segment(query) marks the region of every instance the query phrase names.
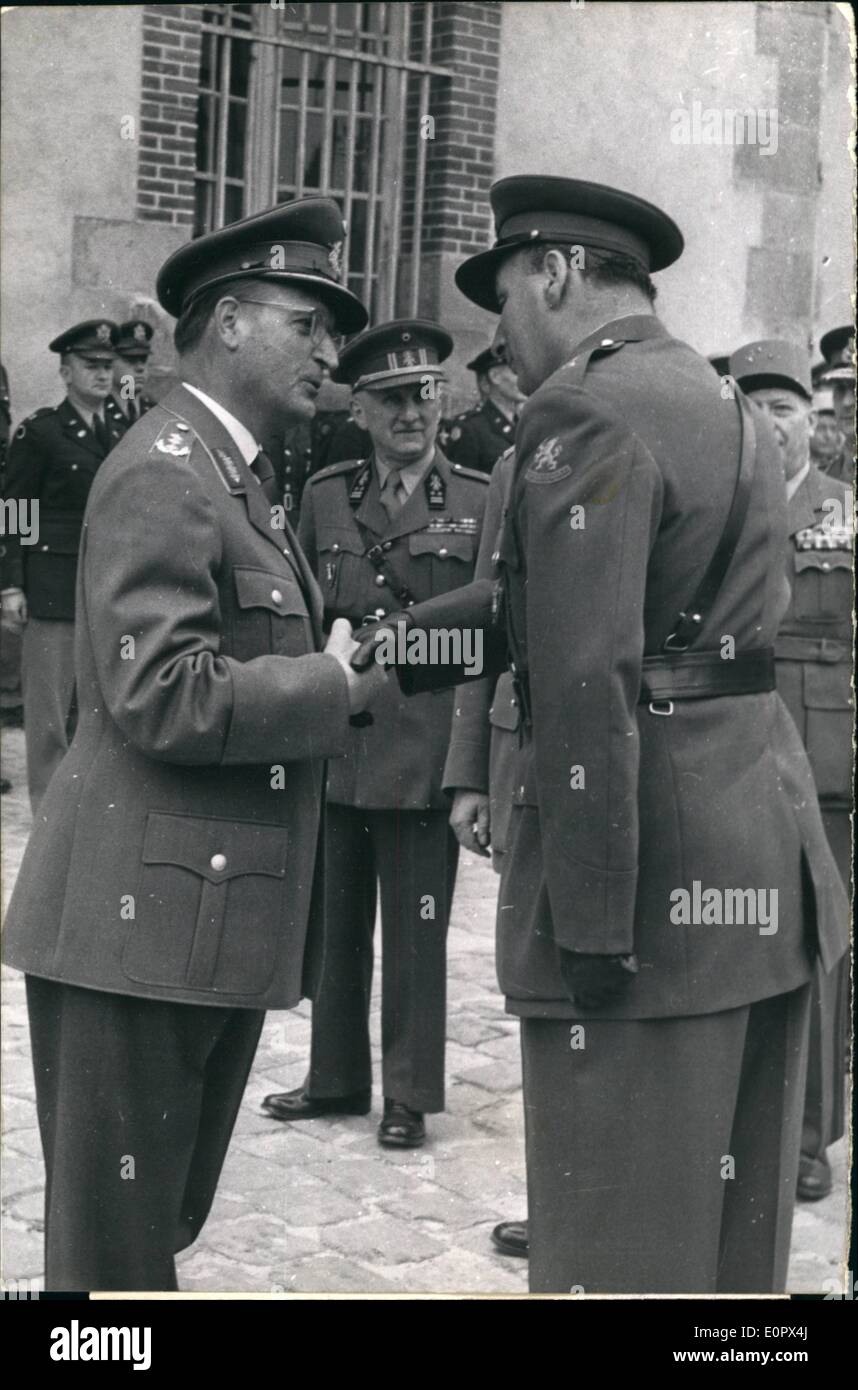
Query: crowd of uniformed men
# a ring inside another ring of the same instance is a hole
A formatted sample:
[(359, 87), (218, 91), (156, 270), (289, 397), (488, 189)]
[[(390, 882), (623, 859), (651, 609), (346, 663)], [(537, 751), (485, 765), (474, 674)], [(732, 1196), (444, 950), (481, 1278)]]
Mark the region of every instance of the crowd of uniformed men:
[[(266, 1009), (313, 997), (312, 1042), (304, 1085), (263, 1102), (277, 1121), (369, 1113), (373, 1099), (369, 1023), (376, 907), (381, 910), (382, 1050), (380, 1144), (412, 1148), (427, 1141), (425, 1114), (444, 1109), (446, 939), (460, 844), (492, 858), (502, 876), (497, 964), (508, 1007), (522, 1018), (530, 1222), (503, 1221), (492, 1236), (503, 1252), (531, 1257), (534, 1290), (741, 1291), (782, 1287), (792, 1201), (830, 1192), (827, 1147), (843, 1133), (848, 969), (842, 941), (850, 871), (854, 330), (824, 333), (817, 367), (803, 343), (767, 339), (707, 361), (670, 337), (653, 313), (650, 274), (678, 257), (683, 239), (667, 215), (636, 198), (572, 180), (516, 179), (492, 190), (499, 240), (456, 277), (468, 298), (502, 316), (496, 340), (471, 360), (479, 403), (444, 419), (444, 364), (455, 344), (440, 324), (404, 319), (366, 329), (365, 309), (331, 272), (342, 229), (335, 204), (309, 198), (231, 226), (177, 251), (159, 275), (159, 302), (177, 318), (178, 386), (156, 405), (146, 393), (152, 326), (93, 317), (52, 340), (65, 393), (14, 428), (6, 461), (2, 612), (4, 639), (20, 638), (28, 781), (36, 824), (9, 914), (7, 960), (25, 970), (46, 1171), (48, 1288), (175, 1288), (174, 1253), (192, 1241), (207, 1214)], [(457, 598), (489, 590), (503, 654), (477, 682), (386, 674), (365, 656), (380, 619), (471, 621)], [(705, 872), (749, 887), (749, 864), (766, 862), (782, 900), (779, 937), (730, 937), (718, 926), (677, 965), (664, 906), (669, 889)], [(318, 414), (314, 402), (328, 377), (351, 388), (349, 412)], [(807, 751), (831, 859), (809, 811), (798, 734)], [(738, 1194), (697, 1168), (736, 1153)], [(726, 631), (743, 647), (727, 678), (711, 651)], [(560, 252), (581, 241), (593, 256), (591, 278), (569, 267)], [(568, 1043), (569, 1021), (584, 1018), (590, 1071)], [(138, 1154), (137, 1182), (117, 1182), (118, 1154)], [(270, 270), (260, 249), (272, 241), (287, 249), (286, 269)], [(37, 500), (37, 535), (7, 524)], [(569, 765), (586, 767), (585, 789), (569, 798)], [(130, 1117), (105, 1119), (117, 1094), (130, 1101)], [(701, 1107), (734, 1120), (716, 1133)], [(176, 1125), (164, 1134), (165, 1095)]]

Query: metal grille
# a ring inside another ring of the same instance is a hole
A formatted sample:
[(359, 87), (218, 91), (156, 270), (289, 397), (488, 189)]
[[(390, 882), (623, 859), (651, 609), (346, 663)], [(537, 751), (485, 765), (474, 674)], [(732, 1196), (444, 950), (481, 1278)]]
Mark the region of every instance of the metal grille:
[(427, 156), (426, 126), (431, 82), (448, 79), (448, 70), (431, 64), (433, 9), (432, 3), (298, 3), (206, 6), (202, 14), (203, 39), (198, 126), (195, 230), (198, 234), (290, 198), (311, 194), (331, 195), (341, 204), (348, 229), (343, 269), (349, 285), (369, 306), (373, 319), (418, 312)]

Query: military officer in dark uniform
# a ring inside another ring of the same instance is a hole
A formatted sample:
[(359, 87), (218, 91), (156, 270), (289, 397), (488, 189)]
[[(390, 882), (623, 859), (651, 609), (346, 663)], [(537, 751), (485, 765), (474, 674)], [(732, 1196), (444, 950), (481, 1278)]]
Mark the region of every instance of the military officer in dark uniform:
[(312, 197), (278, 207), (185, 244), (162, 267), (157, 283), (159, 303), (178, 319), (174, 333), (182, 382), (126, 433), (93, 484), (81, 543), (76, 660), (80, 716), (72, 746), (48, 789), (18, 876), (4, 932), (5, 961), (25, 971), (39, 1121), (46, 1168), (46, 1284), (50, 1290), (175, 1290), (174, 1254), (190, 1245), (206, 1220), (267, 1008), (291, 1008), (312, 989), (321, 949), (321, 864), (317, 854), (326, 758), (345, 752), (350, 716), (360, 714), (385, 680), (378, 668), (366, 685), (347, 664), (355, 645), (344, 622), (323, 641), (321, 593), (271, 486), (274, 472), (258, 441), (313, 413), (322, 382), (337, 362), (335, 336), (364, 327), (365, 308), (336, 278), (344, 226), (335, 202)]
[[(384, 1145), (417, 1147), (425, 1140), (424, 1114), (444, 1109), (446, 938), (458, 854), (440, 781), (451, 728), (452, 693), (407, 701), (393, 682), (373, 711), (373, 725), (353, 731), (348, 755), (329, 767), (326, 852), (326, 922), (324, 972), (314, 1000), (310, 1067), (306, 1083), (296, 1091), (267, 1097), (263, 1106), (276, 1119), (291, 1120), (341, 1113), (368, 1113), (372, 1083), (369, 1018), (376, 897), (380, 893), (382, 922), (382, 1080), (385, 1107), (378, 1138)], [(353, 417), (373, 440), (369, 456), (329, 467), (309, 479), (302, 508), (300, 540), (321, 584), (329, 621), (342, 616), (359, 625), (366, 616), (454, 589), (472, 578), (487, 490), (485, 475), (449, 463), (435, 444), (441, 412), (440, 383), (453, 340), (436, 324), (407, 320), (375, 327), (346, 347), (334, 378), (353, 386)]]
[[(809, 450), (813, 419), (807, 355), (800, 346), (779, 340), (748, 343), (731, 357), (731, 374), (745, 392), (770, 416), (782, 454), (788, 503), (790, 605), (782, 621), (775, 646), (777, 687), (807, 747), (828, 839), (848, 891), (851, 857), (850, 819), (852, 774), (852, 499), (846, 484), (820, 471), (811, 460)], [(825, 1149), (843, 1134), (848, 1002), (848, 957), (829, 975), (817, 969), (812, 994), (807, 1084), (797, 1194), (802, 1200), (818, 1200), (831, 1190), (831, 1173)]]
[(447, 428), (444, 443), (448, 456), (455, 461), (490, 474), (496, 461), (510, 446), (514, 437), (517, 414), (525, 398), (507, 361), (503, 348), (488, 347), (467, 363), (467, 368), (475, 373), (479, 392), (482, 398), (480, 404), (454, 418)]
[(155, 403), (145, 392), (153, 332), (151, 324), (141, 319), (133, 319), (119, 324), (116, 340), (116, 358), (113, 371), (114, 389), (107, 402), (107, 410), (118, 423), (124, 424), (126, 428), (137, 421)]
[(21, 545), (13, 535), (8, 539), (10, 584), (3, 599), (4, 607), (25, 619), (22, 650), (22, 681), (29, 792), (33, 811), (37, 808), (54, 771), (68, 747), (68, 727), (74, 687), (73, 648), (77, 558), (83, 514), (91, 485), (101, 463), (125, 431), (107, 411), (115, 355), (116, 325), (100, 318), (75, 325), (49, 343), (50, 351), (60, 355), (60, 373), (68, 394), (58, 406), (39, 409), (19, 426), (10, 446), (5, 496), (39, 508), (37, 541)]
[(821, 378), (821, 384), (831, 386), (836, 417), (844, 439), (844, 444), (838, 460), (830, 464), (826, 470), (829, 476), (836, 477), (850, 486), (854, 486), (856, 445), (855, 426), (855, 372), (854, 355), (855, 331), (853, 325), (845, 325), (828, 331), (820, 340), (820, 348), (827, 364), (827, 370)]
[[(783, 565), (787, 529), (782, 464), (770, 425), (740, 391), (725, 391), (706, 360), (670, 335), (654, 314), (651, 273), (675, 262), (684, 247), (680, 231), (665, 213), (633, 195), (572, 178), (504, 178), (490, 192), (497, 223), (496, 245), (459, 266), (456, 283), (471, 301), (500, 315), (499, 329), (527, 399), (516, 431), (515, 474), (498, 552), (502, 592), (482, 580), (359, 633), (361, 665), (395, 629), (425, 642), (433, 627), (482, 623), (491, 660), (501, 645), (487, 640), (500, 626), (523, 708), (512, 815), (499, 896), (497, 960), (508, 1009), (521, 1017), (532, 1292), (768, 1292), (784, 1289), (800, 1145), (810, 983), (818, 954), (829, 971), (846, 950), (844, 889), (824, 833), (806, 753), (774, 683), (774, 642), (789, 596)], [(406, 689), (438, 688), (442, 669), (398, 665), (397, 675)]]

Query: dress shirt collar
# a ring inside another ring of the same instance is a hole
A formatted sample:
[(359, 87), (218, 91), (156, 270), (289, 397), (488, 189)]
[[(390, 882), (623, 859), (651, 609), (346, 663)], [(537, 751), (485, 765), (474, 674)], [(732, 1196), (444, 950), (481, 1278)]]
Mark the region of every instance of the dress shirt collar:
[(194, 385), (185, 381), (181, 384), (199, 399), (223, 425), (233, 440), (247, 465), (251, 465), (259, 454), (260, 448), (254, 437), (241, 422), (220, 404)]
[(790, 501), (809, 474), (810, 468), (810, 460), (808, 459), (802, 469), (790, 479), (786, 481), (786, 490), (787, 500)]
[[(405, 490), (407, 498), (411, 496), (418, 484), (428, 471), (432, 464), (434, 457), (434, 452), (427, 462), (417, 462), (406, 465), (398, 470), (398, 476)], [(375, 454), (374, 461), (379, 481), (379, 490), (383, 489), (390, 473), (393, 471), (390, 466), (384, 463)]]

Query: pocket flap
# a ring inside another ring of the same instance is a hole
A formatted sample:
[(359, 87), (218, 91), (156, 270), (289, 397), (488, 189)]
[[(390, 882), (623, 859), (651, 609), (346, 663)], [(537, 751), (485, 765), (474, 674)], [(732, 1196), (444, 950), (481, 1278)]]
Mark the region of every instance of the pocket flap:
[(353, 529), (327, 525), (318, 527), (316, 542), (318, 553), (331, 552), (335, 553), (344, 552), (363, 556), (366, 549), (359, 534)]
[(412, 555), (430, 554), (441, 560), (449, 558), (465, 561), (473, 560), (475, 537), (471, 535), (441, 532), (424, 532), (412, 533), (409, 537), (409, 550)]
[(515, 694), (511, 675), (507, 672), (500, 676), (496, 686), (494, 697), (489, 713), (489, 721), (492, 726), (506, 730), (514, 731), (519, 727), (520, 717), (520, 708)]
[(287, 849), (287, 833), (283, 826), (250, 822), (238, 822), (220, 818), (206, 818), (151, 812), (147, 818), (142, 857), (143, 864), (167, 864), (184, 868), (214, 884), (246, 874), (261, 874), (281, 878), (285, 876)]
[(832, 665), (805, 663), (803, 672), (805, 708), (837, 710), (848, 710), (851, 706), (851, 663), (847, 661)]
[(243, 609), (252, 608), (264, 608), (281, 616), (294, 615), (308, 616), (308, 608), (301, 590), (294, 578), (247, 567), (236, 567), (234, 571), (238, 606)]
[(852, 570), (852, 552), (847, 550), (826, 550), (799, 551), (795, 555), (795, 568), (798, 573), (808, 569), (820, 570), (827, 573), (834, 569), (841, 569)]

